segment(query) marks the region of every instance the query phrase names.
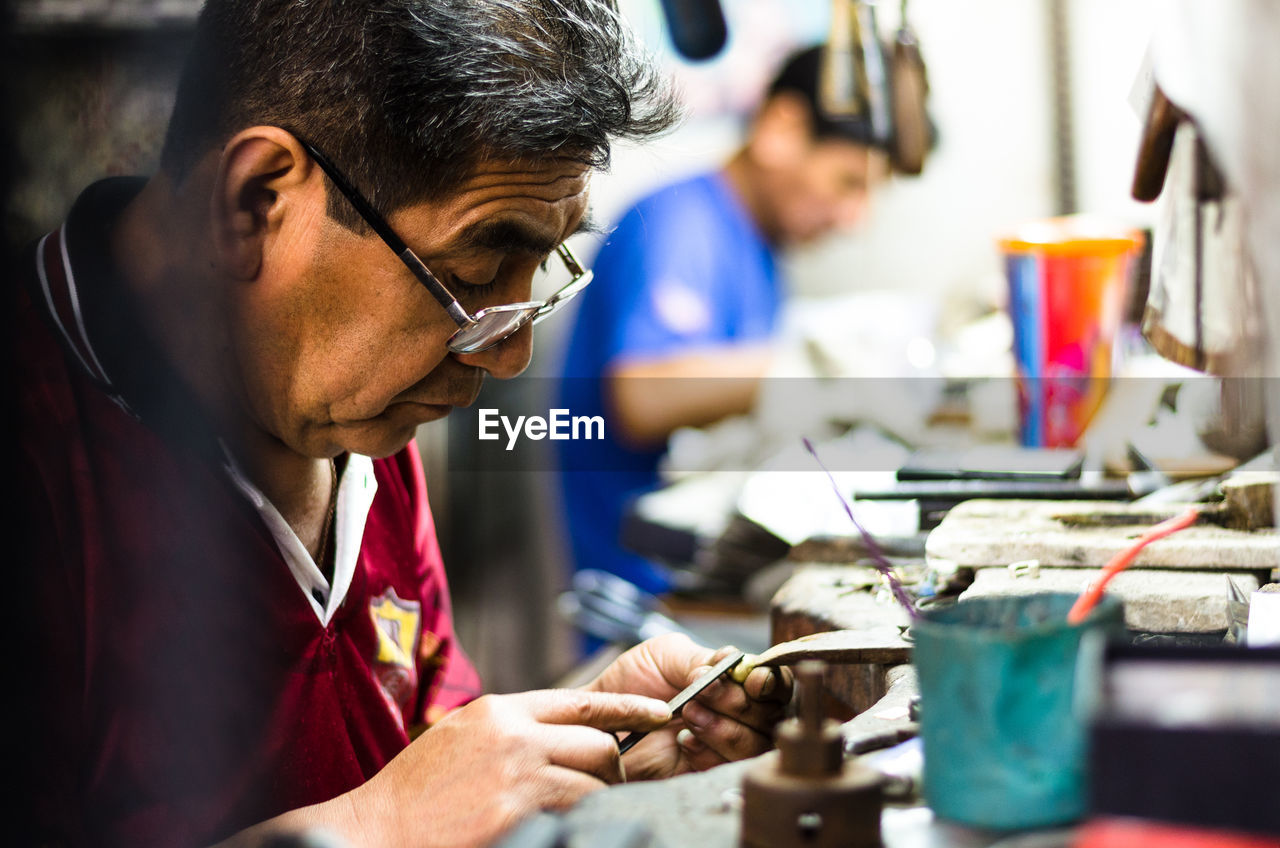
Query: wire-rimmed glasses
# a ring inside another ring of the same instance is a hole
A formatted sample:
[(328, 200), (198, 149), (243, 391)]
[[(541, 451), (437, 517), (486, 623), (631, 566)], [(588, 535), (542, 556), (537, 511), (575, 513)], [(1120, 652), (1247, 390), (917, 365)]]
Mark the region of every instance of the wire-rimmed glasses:
[(355, 189), (320, 150), (310, 143), (300, 140), (305, 149), (360, 215), (440, 304), (459, 327), (446, 343), (450, 351), (463, 354), (478, 353), (492, 348), (531, 322), (535, 324), (552, 314), (584, 289), (592, 280), (592, 272), (581, 265), (566, 244), (562, 243), (554, 250), (571, 274), (570, 281), (544, 301), (532, 301), (491, 306), (470, 314), (418, 257), (391, 228), (385, 218), (376, 211), (366, 198)]

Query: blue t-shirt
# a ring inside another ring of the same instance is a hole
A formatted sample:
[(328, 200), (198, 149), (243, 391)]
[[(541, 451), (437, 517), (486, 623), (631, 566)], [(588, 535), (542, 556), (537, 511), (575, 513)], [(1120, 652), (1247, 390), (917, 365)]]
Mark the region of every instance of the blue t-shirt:
[(573, 415), (604, 415), (606, 422), (604, 440), (560, 440), (561, 484), (574, 568), (599, 568), (613, 573), (658, 594), (671, 586), (662, 569), (619, 546), (619, 528), (629, 501), (657, 484), (661, 449), (639, 450), (618, 442), (605, 407), (602, 378), (612, 363), (629, 358), (660, 358), (698, 347), (765, 340), (773, 333), (781, 301), (773, 251), (721, 173), (698, 176), (663, 188), (634, 205), (611, 234), (593, 263), (595, 279), (580, 297), (576, 320), (563, 365), (559, 404)]

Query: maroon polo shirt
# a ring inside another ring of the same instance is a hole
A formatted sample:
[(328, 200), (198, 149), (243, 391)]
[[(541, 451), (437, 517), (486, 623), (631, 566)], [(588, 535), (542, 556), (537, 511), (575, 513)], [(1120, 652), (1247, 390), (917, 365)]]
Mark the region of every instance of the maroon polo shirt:
[(408, 729), (478, 695), (478, 676), (454, 640), (448, 593), (418, 455), (412, 447), (374, 463), (377, 484), (351, 588), (329, 625), (321, 625), (258, 513), (229, 479), (207, 420), (187, 385), (169, 368), (111, 265), (109, 229), (142, 181), (118, 179), (95, 184), (80, 197), (65, 224), (29, 254), (13, 288), (20, 445), (16, 491), (23, 494), (30, 551), (16, 583), (32, 629), (33, 676), (19, 696), (36, 700), (28, 733), (34, 762), (24, 786), (34, 831), (45, 844), (191, 845), (208, 843), (283, 811), (330, 798), (369, 779), (408, 743)]

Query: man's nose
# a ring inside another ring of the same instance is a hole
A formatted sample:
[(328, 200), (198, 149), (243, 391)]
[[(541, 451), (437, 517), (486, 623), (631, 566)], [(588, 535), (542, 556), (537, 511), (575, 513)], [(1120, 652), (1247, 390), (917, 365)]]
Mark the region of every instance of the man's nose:
[(482, 369), (492, 376), (499, 379), (508, 379), (518, 376), (529, 366), (532, 353), (532, 323), (527, 323), (513, 335), (484, 351), (466, 354), (456, 353), (452, 354), (456, 360), (466, 365)]

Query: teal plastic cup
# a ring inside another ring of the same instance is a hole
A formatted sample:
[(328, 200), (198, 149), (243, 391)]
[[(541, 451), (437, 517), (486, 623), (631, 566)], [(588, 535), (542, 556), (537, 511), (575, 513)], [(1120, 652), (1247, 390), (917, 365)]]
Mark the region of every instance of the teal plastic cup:
[(1081, 624), (1072, 626), (1065, 619), (1077, 595), (1047, 593), (1014, 597), (980, 598), (926, 611), (913, 626), (915, 663), (920, 687), (920, 726), (924, 752), (924, 796), (936, 816), (980, 828), (1008, 830), (1062, 825), (1083, 818), (1087, 807), (1085, 718), (1080, 714), (1081, 687), (1093, 686), (1079, 661), (1082, 640), (1104, 639), (1124, 633), (1122, 602), (1107, 596)]

